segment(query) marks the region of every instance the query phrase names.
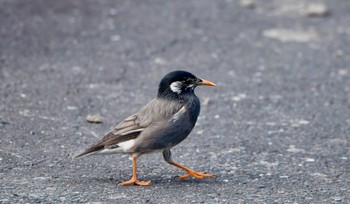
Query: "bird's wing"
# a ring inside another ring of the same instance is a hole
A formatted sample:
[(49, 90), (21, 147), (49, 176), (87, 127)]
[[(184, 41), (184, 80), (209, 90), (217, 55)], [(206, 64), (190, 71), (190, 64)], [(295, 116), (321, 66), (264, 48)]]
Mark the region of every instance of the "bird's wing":
[(124, 142), (133, 139), (137, 138), (140, 133), (144, 128), (144, 127), (139, 124), (139, 122), (137, 114), (134, 114), (127, 118), (123, 121), (120, 123), (110, 131), (98, 142), (87, 149), (80, 154), (75, 157), (78, 157), (94, 152), (102, 150), (106, 148), (111, 149), (118, 147), (118, 143)]
[(162, 120), (168, 120), (173, 117), (176, 112), (181, 109), (183, 105), (179, 103), (175, 103), (167, 101), (157, 99), (153, 99), (145, 106), (136, 113), (130, 116), (120, 123), (103, 137), (99, 142), (87, 149), (77, 156), (78, 157), (94, 152), (102, 150), (106, 148), (109, 149), (113, 149), (117, 147), (119, 143), (134, 139), (138, 137), (143, 130), (153, 123)]

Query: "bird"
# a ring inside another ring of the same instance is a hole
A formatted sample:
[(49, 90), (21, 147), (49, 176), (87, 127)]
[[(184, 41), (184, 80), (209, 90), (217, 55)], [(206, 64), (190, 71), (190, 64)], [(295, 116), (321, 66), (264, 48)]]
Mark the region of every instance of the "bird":
[(197, 86), (216, 86), (213, 82), (197, 77), (188, 71), (177, 70), (167, 74), (160, 80), (157, 96), (138, 111), (125, 119), (110, 131), (99, 141), (75, 157), (87, 155), (123, 153), (132, 155), (132, 162), (133, 170), (131, 179), (119, 184), (123, 186), (133, 185), (146, 186), (150, 185), (151, 181), (139, 181), (137, 175), (137, 158), (141, 155), (161, 151), (166, 162), (187, 172), (178, 178), (183, 179), (193, 177), (199, 179), (212, 177), (215, 175), (195, 171), (174, 161), (171, 152), (171, 148), (183, 141), (190, 133), (195, 126), (200, 110), (200, 99), (195, 95), (194, 90)]

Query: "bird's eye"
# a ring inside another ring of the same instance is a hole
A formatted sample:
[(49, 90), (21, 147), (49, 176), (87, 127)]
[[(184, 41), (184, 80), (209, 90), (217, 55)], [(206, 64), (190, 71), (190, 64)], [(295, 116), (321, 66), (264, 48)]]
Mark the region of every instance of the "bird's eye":
[(185, 79), (185, 81), (184, 81), (186, 85), (192, 84), (192, 80), (188, 78), (189, 79)]

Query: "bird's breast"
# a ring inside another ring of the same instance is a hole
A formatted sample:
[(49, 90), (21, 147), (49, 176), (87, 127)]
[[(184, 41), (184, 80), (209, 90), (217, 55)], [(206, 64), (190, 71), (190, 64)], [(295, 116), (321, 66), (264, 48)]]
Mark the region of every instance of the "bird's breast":
[(193, 125), (194, 126), (196, 122), (200, 112), (200, 102), (197, 96), (193, 95), (193, 96), (189, 98), (187, 105), (186, 104), (188, 115), (189, 115), (189, 119), (190, 121)]

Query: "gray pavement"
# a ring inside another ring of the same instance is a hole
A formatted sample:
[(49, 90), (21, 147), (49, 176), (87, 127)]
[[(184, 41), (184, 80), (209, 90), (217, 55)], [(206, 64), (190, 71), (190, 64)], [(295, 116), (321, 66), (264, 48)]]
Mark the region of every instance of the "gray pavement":
[[(48, 1), (0, 0), (0, 203), (292, 203), (350, 203), (350, 12), (350, 2), (346, 0), (318, 1), (314, 0), (259, 0), (251, 7), (234, 0), (218, 1), (203, 0), (193, 1), (152, 1), (72, 0)], [(174, 148), (174, 160), (196, 170), (216, 174), (213, 179), (179, 181), (176, 176), (184, 173), (163, 162), (160, 154), (144, 155), (139, 159), (139, 179), (154, 181), (149, 187), (121, 187), (116, 184), (131, 177), (131, 162), (127, 155), (96, 156), (73, 160), (72, 156), (93, 143), (119, 121), (136, 111), (156, 94), (158, 82), (165, 73), (182, 68), (218, 84), (218, 88), (198, 88), (196, 92), (203, 102), (202, 111), (197, 125), (187, 140)], [(325, 3), (328, 13), (320, 11), (319, 16), (310, 17), (309, 5), (313, 3)], [(102, 124), (89, 124), (85, 119), (88, 114), (101, 114)]]

